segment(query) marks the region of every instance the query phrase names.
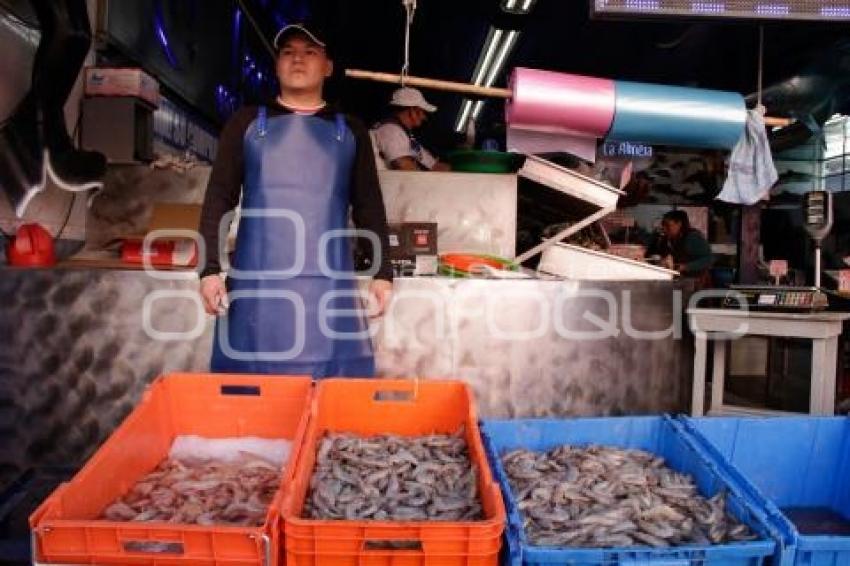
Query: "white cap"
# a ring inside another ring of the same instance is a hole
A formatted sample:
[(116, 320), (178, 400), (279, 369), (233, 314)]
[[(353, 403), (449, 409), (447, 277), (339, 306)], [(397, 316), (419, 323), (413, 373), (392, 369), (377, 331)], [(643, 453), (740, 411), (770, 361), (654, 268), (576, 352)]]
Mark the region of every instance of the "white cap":
[(394, 91), (390, 103), (392, 106), (405, 107), (419, 107), (427, 112), (432, 113), (436, 111), (437, 107), (428, 103), (420, 91), (414, 88), (407, 87), (403, 87)]
[(318, 34), (308, 29), (305, 24), (298, 23), (286, 25), (278, 31), (273, 40), (274, 47), (279, 49), (281, 46), (280, 44), (283, 39), (292, 33), (299, 32), (306, 36), (314, 43), (324, 48), (326, 47), (326, 42), (321, 39)]

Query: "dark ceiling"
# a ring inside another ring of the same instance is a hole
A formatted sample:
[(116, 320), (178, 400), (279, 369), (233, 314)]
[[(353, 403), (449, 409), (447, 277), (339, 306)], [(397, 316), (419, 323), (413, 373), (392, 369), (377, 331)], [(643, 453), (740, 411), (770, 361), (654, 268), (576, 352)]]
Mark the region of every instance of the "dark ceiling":
[[(752, 22), (712, 23), (590, 20), (588, 0), (539, 0), (531, 15), (507, 19), (500, 15), (499, 0), (419, 0), (411, 41), (412, 74), (468, 82), (491, 22), (523, 31), (507, 67), (522, 66), (623, 79), (732, 90), (747, 94), (757, 89), (758, 25)], [(401, 0), (316, 0), (312, 6), (317, 18), (325, 18), (340, 37), (345, 66), (395, 72), (401, 67), (404, 15)], [(848, 25), (801, 23), (765, 23), (764, 86), (794, 75), (843, 36), (850, 37)], [(392, 87), (369, 84), (346, 83), (342, 96), (348, 107), (372, 119), (377, 116)], [(431, 132), (451, 130), (462, 99), (457, 94), (427, 93), (442, 110), (431, 126)], [(483, 123), (499, 119), (502, 111), (500, 103), (486, 106)], [(496, 85), (504, 85), (506, 76), (499, 77)]]
[[(538, 0), (531, 15), (506, 17), (499, 7), (501, 0), (419, 0), (411, 41), (411, 74), (460, 81), (469, 81), (490, 25), (515, 28), (523, 32), (506, 67), (524, 66), (622, 79), (733, 90), (746, 94), (757, 90), (758, 25), (752, 22), (693, 23), (678, 21), (603, 21), (590, 19), (588, 0)], [(397, 71), (401, 68), (404, 31), (404, 11), (400, 0), (238, 0), (204, 0), (199, 19), (230, 18), (240, 2), (256, 14), (263, 36), (271, 37), (282, 20), (309, 10), (329, 31), (339, 47), (338, 66), (383, 71)], [(832, 48), (841, 37), (850, 42), (850, 29), (847, 24), (765, 23), (764, 86), (792, 77), (814, 62), (836, 60), (847, 69), (843, 76), (850, 77), (850, 47), (836, 55)], [(370, 121), (380, 117), (392, 86), (358, 81), (341, 81), (338, 92), (346, 109)], [(439, 147), (447, 145), (462, 100), (459, 95), (431, 92), (425, 95), (441, 108), (422, 136)], [(201, 29), (207, 38), (217, 22), (198, 21), (191, 30), (169, 29), (173, 35), (199, 52), (195, 65), (207, 65), (220, 74), (233, 74), (222, 58), (205, 52), (197, 36)], [(182, 6), (188, 0), (121, 0), (110, 4), (113, 10), (139, 4)], [(486, 106), (480, 124), (501, 122), (502, 104), (494, 102)], [(243, 33), (261, 57), (265, 54), (252, 27), (245, 20)], [(850, 111), (850, 86), (842, 92), (840, 110)], [(11, 6), (26, 14), (27, 0), (11, 0)], [(156, 44), (153, 34), (146, 31), (149, 43)], [(504, 73), (495, 84), (505, 85)], [(212, 92), (214, 85), (204, 83), (204, 88)], [(214, 40), (229, 44), (226, 36)]]

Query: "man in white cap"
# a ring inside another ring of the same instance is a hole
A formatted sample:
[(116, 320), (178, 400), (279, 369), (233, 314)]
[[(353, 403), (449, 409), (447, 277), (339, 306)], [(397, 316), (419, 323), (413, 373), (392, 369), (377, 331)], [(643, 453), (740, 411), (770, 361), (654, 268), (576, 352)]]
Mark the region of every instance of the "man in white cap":
[(450, 171), (449, 165), (438, 160), (414, 138), (413, 131), (421, 126), (427, 118), (428, 114), (435, 112), (437, 107), (427, 102), (419, 90), (408, 87), (401, 87), (394, 92), (391, 99), (392, 115), (384, 121), (378, 123), (372, 130), (379, 168), (413, 171)]

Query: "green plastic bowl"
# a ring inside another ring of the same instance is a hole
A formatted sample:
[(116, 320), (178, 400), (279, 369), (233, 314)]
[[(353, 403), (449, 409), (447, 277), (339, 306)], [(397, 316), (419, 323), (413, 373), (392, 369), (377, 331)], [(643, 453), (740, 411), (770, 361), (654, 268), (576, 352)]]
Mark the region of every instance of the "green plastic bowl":
[(495, 151), (471, 150), (463, 150), (453, 152), (447, 156), (453, 171), (464, 172), (505, 174), (514, 173), (521, 167), (525, 157), (519, 154)]

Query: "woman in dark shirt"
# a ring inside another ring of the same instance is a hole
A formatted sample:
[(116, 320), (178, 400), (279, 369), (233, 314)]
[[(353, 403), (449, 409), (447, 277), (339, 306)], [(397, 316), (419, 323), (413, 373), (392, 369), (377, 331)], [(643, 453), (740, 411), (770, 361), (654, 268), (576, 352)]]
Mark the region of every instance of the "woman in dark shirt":
[(681, 210), (672, 210), (664, 214), (661, 224), (662, 234), (651, 242), (646, 252), (646, 257), (660, 256), (662, 266), (678, 271), (684, 276), (702, 279), (708, 279), (708, 271), (713, 262), (712, 254), (710, 246), (700, 231), (690, 226), (689, 218), (686, 212)]

